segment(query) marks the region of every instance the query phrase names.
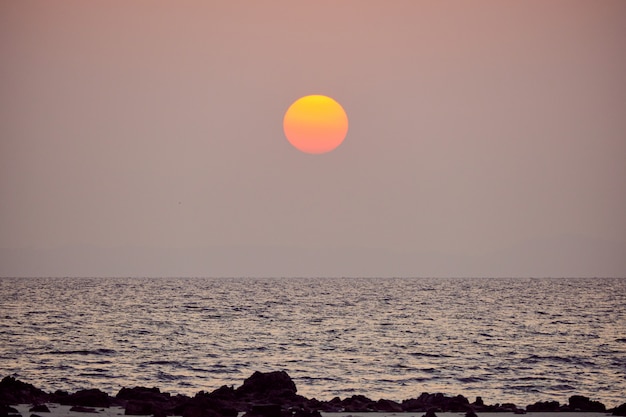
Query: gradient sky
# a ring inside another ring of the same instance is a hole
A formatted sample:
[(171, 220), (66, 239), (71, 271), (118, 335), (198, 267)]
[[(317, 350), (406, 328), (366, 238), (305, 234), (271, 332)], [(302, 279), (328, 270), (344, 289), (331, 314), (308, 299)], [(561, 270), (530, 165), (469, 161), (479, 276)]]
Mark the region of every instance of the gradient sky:
[[(512, 276), (626, 276), (626, 2), (621, 0), (439, 1), (61, 1), (0, 0), (0, 276)], [(307, 94), (327, 94), (343, 104), (351, 127), (342, 146), (327, 155), (307, 155), (291, 147), (281, 131), (284, 112), (295, 99)]]

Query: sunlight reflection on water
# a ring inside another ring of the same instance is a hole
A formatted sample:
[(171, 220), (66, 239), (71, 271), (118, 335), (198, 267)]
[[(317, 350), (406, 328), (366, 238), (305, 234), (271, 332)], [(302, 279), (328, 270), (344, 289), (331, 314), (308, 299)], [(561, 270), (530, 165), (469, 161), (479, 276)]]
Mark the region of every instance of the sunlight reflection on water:
[(1, 324), (0, 374), (14, 374), (47, 390), (96, 387), (114, 393), (122, 386), (159, 386), (163, 391), (192, 394), (200, 390), (212, 390), (224, 384), (238, 386), (255, 371), (285, 370), (294, 378), (300, 394), (321, 399), (357, 394), (399, 400), (416, 397), (423, 391), (483, 397), (487, 403), (508, 402), (524, 405), (531, 401), (554, 399), (564, 403), (571, 394), (582, 394), (605, 402), (608, 406), (621, 404), (626, 387), (626, 312), (626, 279), (139, 279), (0, 279)]

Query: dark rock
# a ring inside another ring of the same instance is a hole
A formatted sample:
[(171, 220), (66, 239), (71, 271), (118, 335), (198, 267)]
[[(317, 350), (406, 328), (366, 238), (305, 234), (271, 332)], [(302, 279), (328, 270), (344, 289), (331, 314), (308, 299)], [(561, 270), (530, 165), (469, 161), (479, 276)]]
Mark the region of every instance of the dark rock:
[(49, 413), (50, 411), (46, 404), (37, 404), (39, 405), (35, 405), (28, 410), (31, 412), (45, 412)]
[(0, 381), (0, 404), (12, 404), (43, 403), (48, 402), (50, 395), (30, 384), (22, 382), (10, 376), (7, 376)]
[(31, 414), (30, 417), (42, 417), (36, 414)]
[(436, 413), (436, 409), (432, 408), (428, 410), (427, 410), (425, 414), (421, 417), (437, 417), (435, 411)]
[(243, 385), (235, 390), (236, 395), (239, 396), (265, 394), (271, 392), (290, 392), (295, 394), (297, 391), (295, 384), (288, 374), (283, 371), (278, 371), (266, 373), (263, 373), (256, 371), (253, 375), (244, 381)]
[(342, 402), (342, 406), (345, 412), (367, 412), (374, 411), (374, 407), (376, 403), (372, 400), (362, 395), (353, 395), (352, 397), (344, 399)]
[(382, 412), (402, 412), (402, 406), (398, 403), (394, 401), (383, 399), (378, 400), (373, 406), (375, 411)]
[(484, 403), (482, 397), (478, 396), (477, 395), (475, 402), (474, 401), (473, 405), (480, 406), (484, 406)]
[(282, 371), (265, 373), (256, 372), (250, 377), (244, 381), (243, 385), (233, 391), (234, 392), (238, 405), (245, 404), (245, 411), (250, 411), (252, 406), (258, 404), (281, 404), (283, 409), (287, 409), (304, 407), (308, 400), (304, 397), (296, 394), (297, 390), (295, 384), (286, 372)]
[(626, 403), (624, 403), (619, 406), (613, 409), (612, 410), (612, 415), (619, 416), (626, 416)]
[(170, 393), (161, 393), (159, 389), (155, 387), (151, 388), (141, 387), (136, 387), (132, 388), (123, 388), (116, 394), (115, 398), (123, 400), (139, 400), (144, 401), (163, 402), (167, 402), (170, 397)]
[(453, 397), (448, 397), (441, 393), (433, 394), (423, 393), (417, 398), (403, 401), (402, 406), (403, 411), (413, 412), (420, 411), (428, 411), (429, 409), (433, 409), (444, 412), (463, 412), (471, 409), (468, 399), (461, 395)]
[(109, 407), (112, 402), (111, 398), (108, 394), (97, 389), (88, 389), (84, 390), (80, 390), (72, 394), (66, 396), (62, 396), (57, 399), (60, 404), (69, 405), (91, 407)]
[(525, 411), (532, 412), (555, 412), (560, 410), (560, 406), (559, 402), (555, 401), (539, 401), (527, 406)]
[(88, 413), (96, 413), (98, 412), (94, 408), (77, 405), (73, 406), (72, 406), (69, 411), (75, 412)]
[(211, 392), (210, 395), (211, 397), (219, 400), (228, 401), (234, 401), (236, 398), (234, 387), (225, 385)]
[(237, 417), (239, 411), (244, 411), (244, 407), (243, 403), (232, 402), (225, 400), (223, 396), (210, 394), (200, 390), (193, 398), (185, 398), (173, 397), (171, 402), (173, 407), (168, 414), (181, 415), (185, 417), (212, 417), (216, 416), (231, 417)]
[(587, 397), (579, 395), (574, 395), (569, 398), (569, 406), (571, 411), (596, 412), (606, 412), (606, 406), (600, 402), (591, 400)]
[(256, 404), (258, 405), (253, 405), (251, 409), (248, 413), (244, 414), (244, 417), (281, 417), (281, 406), (278, 404)]
[(12, 416), (21, 417), (21, 415), (18, 410), (14, 408), (9, 406), (10, 405), (0, 403), (0, 417), (7, 417)]
[(516, 405), (512, 403), (504, 403), (500, 406), (500, 410), (504, 412), (516, 412), (518, 409)]
[(119, 400), (127, 401), (125, 407), (125, 415), (143, 415), (164, 416), (171, 412), (175, 405), (171, 403), (171, 397), (169, 393), (161, 393), (158, 388), (135, 387), (133, 388), (122, 388), (118, 393), (115, 398)]
[(443, 407), (445, 411), (456, 412), (460, 412), (469, 410), (470, 408), (469, 400), (465, 397), (461, 395), (459, 395), (450, 398), (446, 403), (445, 402)]
[(320, 411), (313, 409), (314, 410), (308, 409), (298, 409), (294, 411), (293, 416), (294, 417), (322, 417)]
[(200, 406), (192, 404), (188, 404), (182, 408), (182, 412), (179, 413), (183, 417), (220, 417), (220, 414), (213, 410), (204, 408)]
[(342, 401), (339, 397), (335, 397), (329, 401), (325, 402), (324, 403), (324, 408), (320, 408), (320, 410), (328, 412), (342, 412), (344, 411)]
[(477, 414), (472, 410), (470, 410), (466, 412), (465, 417), (477, 417)]
[(133, 400), (129, 400), (125, 407), (125, 415), (166, 415), (160, 407), (156, 407), (152, 402), (144, 401)]

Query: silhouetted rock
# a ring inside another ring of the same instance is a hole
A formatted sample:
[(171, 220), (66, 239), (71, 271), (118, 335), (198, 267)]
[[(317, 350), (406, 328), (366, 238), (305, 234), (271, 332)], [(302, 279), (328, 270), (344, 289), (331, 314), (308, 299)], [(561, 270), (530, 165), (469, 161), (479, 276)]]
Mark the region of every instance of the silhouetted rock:
[[(568, 404), (562, 405), (555, 401), (537, 402), (527, 406), (526, 410), (517, 408), (515, 404), (510, 403), (486, 405), (480, 396), (471, 404), (463, 395), (447, 396), (441, 393), (431, 394), (425, 392), (416, 398), (405, 400), (401, 403), (385, 399), (373, 400), (363, 395), (356, 395), (343, 399), (336, 397), (329, 401), (306, 398), (297, 394), (296, 385), (285, 371), (267, 373), (255, 372), (238, 388), (223, 386), (209, 393), (200, 391), (193, 397), (163, 393), (156, 387), (150, 388), (142, 387), (122, 388), (114, 398), (97, 389), (82, 390), (72, 393), (57, 391), (53, 394), (48, 394), (32, 385), (19, 381), (12, 377), (6, 377), (0, 381), (0, 417), (22, 417), (16, 409), (9, 407), (9, 404), (34, 404), (29, 411), (40, 413), (50, 412), (45, 402), (56, 403), (73, 406), (71, 411), (96, 412), (95, 408), (123, 405), (126, 415), (151, 415), (157, 417), (177, 416), (188, 417), (237, 417), (239, 413), (245, 413), (245, 417), (321, 417), (320, 412), (382, 412), (386, 413), (423, 412), (425, 417), (435, 417), (438, 412), (465, 413), (465, 417), (477, 417), (476, 412), (512, 412), (518, 414), (529, 412), (552, 412), (565, 411), (606, 412), (605, 404), (580, 395), (570, 396)], [(626, 417), (626, 402), (620, 406), (610, 410), (614, 415)]]
[(21, 417), (21, 415), (18, 410), (6, 404), (1, 404), (0, 402), (0, 417), (13, 417), (13, 416), (17, 417)]
[(421, 417), (437, 417), (436, 414), (436, 410), (434, 408), (430, 408), (432, 409), (427, 410), (425, 414)]
[(231, 386), (224, 385), (219, 388), (215, 390), (210, 393), (211, 398), (224, 401), (235, 401), (236, 399), (235, 389)]
[(600, 402), (591, 400), (587, 397), (579, 395), (574, 395), (569, 398), (569, 407), (571, 411), (596, 412), (606, 412), (606, 406)]
[(511, 403), (504, 403), (500, 406), (500, 410), (498, 411), (505, 412), (511, 412), (515, 413), (519, 410), (518, 408), (515, 404)]
[(276, 396), (294, 394), (297, 392), (296, 385), (287, 373), (283, 371), (278, 371), (266, 373), (256, 372), (244, 381), (243, 385), (235, 390), (236, 397), (246, 397), (261, 398), (269, 396)]
[(68, 394), (67, 396), (59, 397), (59, 404), (68, 405), (90, 407), (109, 407), (113, 401), (108, 394), (97, 389), (87, 389), (85, 390), (80, 390), (72, 394)]
[(375, 407), (375, 402), (367, 397), (362, 395), (354, 395), (351, 397), (347, 398), (342, 401), (342, 405), (345, 412), (367, 412), (374, 411)]
[(163, 402), (167, 402), (170, 397), (170, 393), (161, 393), (159, 388), (153, 387), (154, 388), (140, 387), (135, 387), (133, 388), (121, 388), (118, 392), (115, 397), (116, 399), (127, 400), (138, 400), (142, 401)]
[(308, 409), (298, 409), (294, 411), (293, 416), (294, 417), (322, 417), (320, 411), (313, 409), (314, 410)]
[(37, 405), (35, 405), (28, 410), (31, 412), (45, 412), (49, 413), (50, 411), (46, 404), (39, 404)]
[(256, 404), (258, 405), (253, 405), (250, 411), (246, 413), (243, 417), (281, 417), (282, 410), (280, 404)]
[(198, 392), (193, 398), (186, 398), (188, 399), (174, 397), (171, 402), (175, 405), (168, 414), (181, 415), (185, 417), (214, 417), (218, 416), (227, 417), (236, 417), (239, 411), (244, 411), (244, 404), (242, 403), (228, 401), (226, 398), (231, 398), (230, 394), (225, 395), (224, 390), (219, 390), (218, 394), (208, 393), (202, 391)]
[(17, 404), (34, 403), (34, 404), (47, 402), (50, 396), (46, 393), (30, 384), (22, 382), (10, 376), (7, 376), (0, 381), (0, 404), (15, 405)]
[(158, 402), (145, 401), (135, 400), (129, 400), (125, 406), (125, 415), (151, 415), (157, 417), (163, 417), (167, 415), (170, 410), (166, 403)]
[(135, 387), (133, 388), (122, 388), (116, 395), (116, 400), (126, 401), (125, 410), (125, 415), (151, 415), (159, 417), (169, 415), (175, 406), (172, 402), (172, 398), (169, 393), (161, 393), (158, 388)]
[(402, 407), (403, 411), (414, 412), (427, 411), (433, 409), (437, 411), (448, 412), (464, 412), (472, 409), (469, 404), (469, 400), (462, 395), (458, 395), (454, 397), (448, 397), (441, 393), (432, 394), (426, 393), (422, 393), (418, 398), (406, 400), (402, 402)]
[(559, 402), (555, 401), (539, 401), (527, 406), (526, 409), (529, 412), (555, 412), (560, 410), (560, 406)]
[(619, 416), (626, 416), (626, 403), (624, 403), (619, 406), (611, 410), (612, 411), (612, 415)]
[(94, 408), (77, 405), (70, 407), (70, 411), (84, 413), (97, 413), (96, 409)]
[(213, 410), (204, 408), (200, 406), (192, 404), (187, 404), (182, 408), (182, 412), (177, 413), (183, 417), (220, 417), (220, 414)]
[(402, 412), (402, 406), (398, 403), (394, 401), (383, 399), (378, 400), (373, 406), (375, 411), (382, 412)]
[(256, 372), (250, 377), (244, 381), (243, 385), (234, 390), (235, 395), (238, 405), (245, 404), (245, 411), (251, 411), (251, 407), (255, 405), (272, 404), (280, 404), (283, 410), (288, 410), (292, 408), (299, 408), (305, 406), (308, 400), (304, 397), (296, 394), (297, 389), (295, 384), (286, 372), (282, 371), (265, 373)]

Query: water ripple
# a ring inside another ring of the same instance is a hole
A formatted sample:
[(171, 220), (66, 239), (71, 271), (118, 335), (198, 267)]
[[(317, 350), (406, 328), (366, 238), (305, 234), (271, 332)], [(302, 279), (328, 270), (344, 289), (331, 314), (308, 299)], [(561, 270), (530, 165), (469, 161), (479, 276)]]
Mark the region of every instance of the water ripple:
[(27, 279), (0, 279), (0, 305), (4, 306), (0, 323), (0, 374), (14, 374), (47, 390), (72, 390), (95, 387), (114, 393), (123, 386), (155, 385), (168, 392), (192, 394), (224, 385), (240, 385), (252, 372), (285, 369), (295, 380), (300, 394), (321, 399), (357, 394), (399, 400), (416, 397), (423, 391), (483, 397), (487, 402), (512, 402), (522, 405), (539, 400), (567, 401), (568, 395), (582, 394), (614, 406), (623, 402), (626, 380), (626, 279), (353, 279), (49, 279)]

